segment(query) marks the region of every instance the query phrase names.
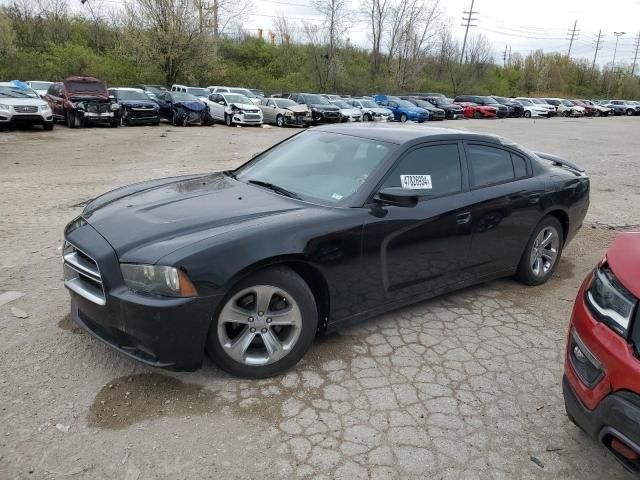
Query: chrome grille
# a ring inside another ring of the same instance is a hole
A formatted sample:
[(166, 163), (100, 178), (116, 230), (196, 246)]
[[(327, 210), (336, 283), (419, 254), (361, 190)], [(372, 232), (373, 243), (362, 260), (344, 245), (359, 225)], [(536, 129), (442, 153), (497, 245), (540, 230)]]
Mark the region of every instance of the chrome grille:
[(63, 252), (64, 283), (67, 288), (90, 301), (99, 305), (106, 305), (105, 295), (99, 268), (95, 260), (72, 244), (65, 241)]
[(14, 109), (17, 113), (35, 113), (39, 110), (37, 106), (15, 106)]

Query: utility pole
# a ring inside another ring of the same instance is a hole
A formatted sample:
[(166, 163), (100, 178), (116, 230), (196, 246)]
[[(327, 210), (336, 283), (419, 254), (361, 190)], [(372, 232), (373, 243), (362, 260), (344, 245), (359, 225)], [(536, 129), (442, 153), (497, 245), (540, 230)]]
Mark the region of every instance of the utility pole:
[(509, 49), (507, 65), (510, 67), (511, 65), (511, 55), (512, 47), (513, 46), (509, 45)]
[(568, 35), (570, 32), (571, 37), (570, 38), (570, 43), (567, 55), (567, 58), (571, 57), (570, 56), (571, 51), (574, 39), (579, 32), (579, 30), (577, 30), (577, 18), (574, 22), (574, 24), (573, 29), (569, 30)]
[(640, 48), (640, 34), (639, 32), (634, 45), (635, 49), (633, 64), (632, 69), (632, 73), (631, 71), (632, 76), (635, 75), (635, 70), (637, 62), (639, 50)]
[(625, 32), (614, 32), (616, 39), (612, 64), (612, 68), (611, 77), (608, 83), (607, 92), (607, 98), (608, 96), (609, 98), (611, 89), (613, 77), (615, 74), (615, 64), (618, 44), (619, 38), (625, 34), (627, 33)]
[(592, 66), (592, 75), (595, 70), (595, 66), (598, 52), (599, 51), (602, 34), (601, 33), (601, 29), (600, 29), (597, 37), (595, 51)]
[(508, 45), (505, 45), (505, 49), (503, 53), (503, 68), (506, 68), (507, 63)]
[(460, 64), (464, 63), (463, 62), (469, 28), (477, 26), (470, 23), (473, 21), (477, 21), (477, 18), (473, 18), (473, 15), (479, 13), (473, 10), (475, 0), (471, 0), (471, 6), (469, 11), (462, 11), (465, 15), (462, 19), (466, 24), (466, 26), (463, 22), (462, 26), (466, 27), (465, 32), (461, 54), (460, 59)]

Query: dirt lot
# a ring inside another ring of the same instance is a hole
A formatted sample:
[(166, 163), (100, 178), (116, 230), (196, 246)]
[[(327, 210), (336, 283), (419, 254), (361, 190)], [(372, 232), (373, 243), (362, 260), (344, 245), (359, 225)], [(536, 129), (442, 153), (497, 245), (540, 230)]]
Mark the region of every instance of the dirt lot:
[[(254, 153), (295, 131), (275, 129), (145, 127), (106, 129), (0, 132), (0, 292), (19, 291), (26, 295), (0, 307), (0, 419), (0, 478), (146, 479), (369, 478), (549, 478), (612, 479), (628, 477), (621, 467), (565, 418), (561, 392), (564, 342), (573, 299), (583, 277), (600, 257), (617, 231), (640, 223), (640, 181), (636, 161), (640, 145), (638, 118), (460, 121), (439, 124), (501, 134), (532, 148), (566, 156), (584, 164), (592, 178), (592, 201), (587, 224), (566, 251), (554, 277), (545, 287), (527, 288), (507, 279), (472, 288), (394, 312), (318, 341), (299, 366), (284, 376), (262, 381), (232, 379), (208, 362), (201, 371), (186, 374), (152, 370), (110, 350), (73, 326), (68, 319), (68, 295), (62, 285), (60, 251), (63, 226), (81, 211), (78, 204), (116, 186), (157, 177), (225, 169), (238, 164)], [(18, 319), (16, 308), (29, 315)]]

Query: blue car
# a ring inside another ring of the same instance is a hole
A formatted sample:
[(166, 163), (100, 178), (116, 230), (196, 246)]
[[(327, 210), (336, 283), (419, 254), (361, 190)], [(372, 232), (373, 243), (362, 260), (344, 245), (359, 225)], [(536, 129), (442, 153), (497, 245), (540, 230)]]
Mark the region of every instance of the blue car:
[(132, 88), (110, 88), (108, 92), (120, 106), (119, 112), (120, 122), (121, 126), (127, 126), (137, 124), (145, 124), (158, 125), (160, 121), (159, 107), (157, 103), (149, 98), (147, 95), (138, 89)]
[(405, 122), (409, 120), (414, 122), (423, 123), (429, 119), (429, 114), (427, 110), (416, 106), (410, 102), (393, 96), (379, 95), (374, 96), (374, 101), (378, 104), (392, 111), (394, 116), (395, 121)]

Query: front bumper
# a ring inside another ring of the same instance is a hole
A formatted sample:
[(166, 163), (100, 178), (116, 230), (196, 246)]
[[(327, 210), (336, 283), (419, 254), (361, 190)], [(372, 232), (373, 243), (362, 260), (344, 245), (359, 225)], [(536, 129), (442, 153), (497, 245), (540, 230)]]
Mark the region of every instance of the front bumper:
[(232, 118), (235, 124), (244, 125), (261, 125), (263, 122), (263, 117), (258, 114), (242, 114), (234, 113)]
[(285, 124), (288, 126), (305, 126), (310, 124), (314, 121), (310, 115), (298, 115), (288, 116), (284, 115)]
[(69, 287), (71, 298), (71, 314), (74, 321), (100, 341), (129, 356), (150, 366), (180, 370), (195, 370), (201, 366), (204, 354), (207, 335), (217, 303), (222, 297), (175, 298), (137, 294), (124, 285), (116, 253), (108, 243), (88, 224), (69, 233), (66, 240), (92, 258), (98, 265), (102, 283), (103, 301), (96, 302)]
[(112, 121), (116, 115), (114, 111), (95, 113), (97, 112), (91, 112), (83, 110), (76, 110), (76, 114), (82, 117), (86, 121), (98, 123), (104, 122), (108, 123)]
[(52, 112), (50, 111), (45, 115), (38, 113), (21, 114), (21, 113), (10, 112), (4, 111), (0, 111), (0, 123), (5, 124), (25, 125), (30, 124), (41, 124), (39, 125), (49, 124), (53, 122)]

